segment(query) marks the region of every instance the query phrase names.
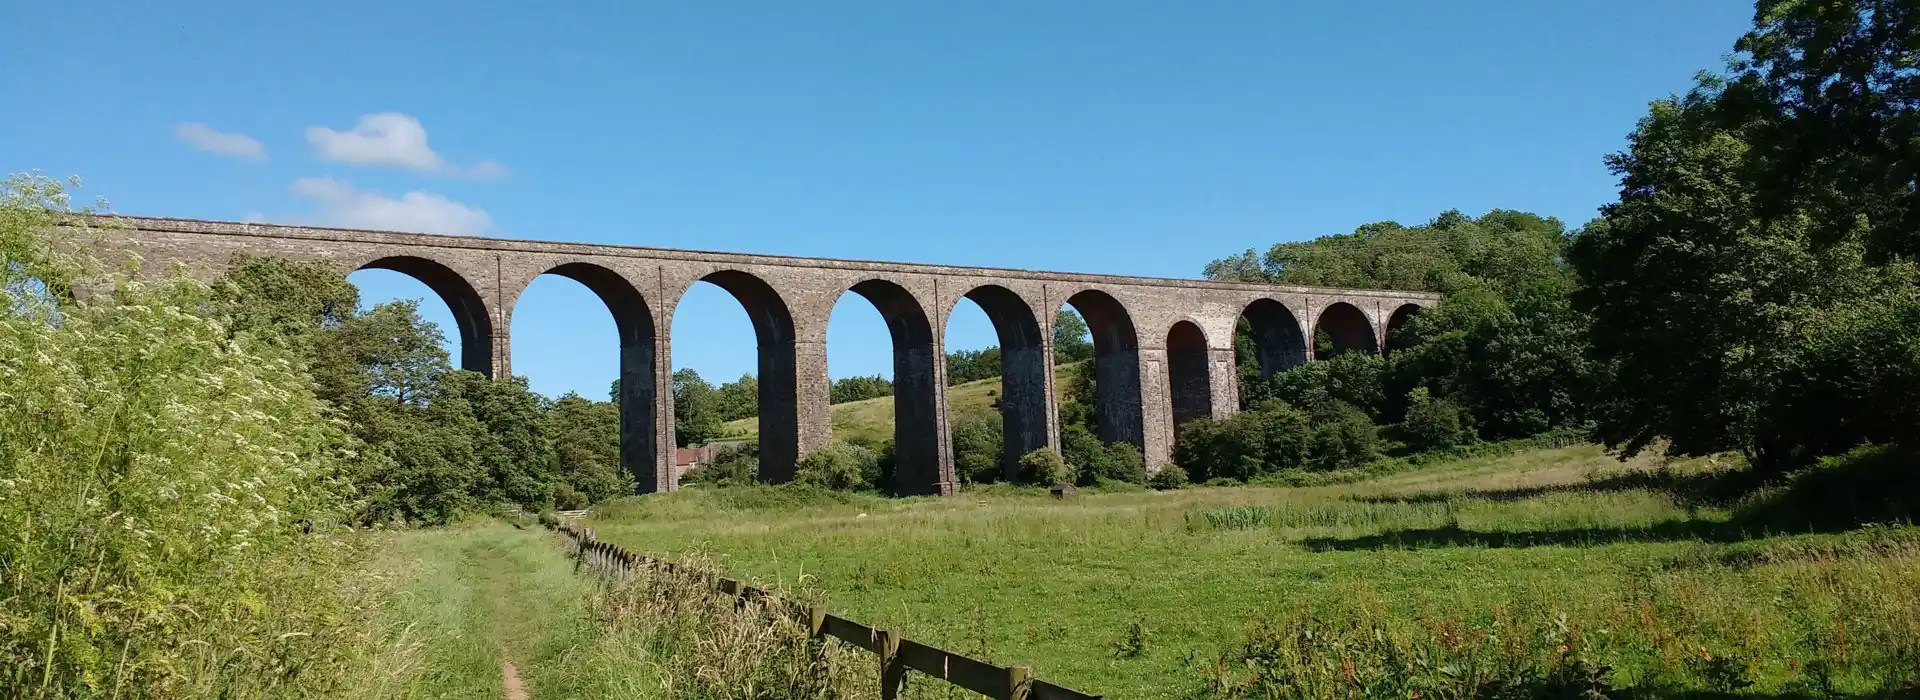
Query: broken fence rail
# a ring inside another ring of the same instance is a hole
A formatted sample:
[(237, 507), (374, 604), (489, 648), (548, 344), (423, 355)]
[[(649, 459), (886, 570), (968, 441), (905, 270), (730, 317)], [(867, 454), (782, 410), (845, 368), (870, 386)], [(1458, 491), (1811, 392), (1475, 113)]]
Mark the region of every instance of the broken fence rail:
[[(1100, 700), (1100, 696), (1090, 695), (1034, 678), (1027, 666), (1002, 667), (900, 637), (896, 631), (873, 628), (826, 612), (823, 607), (803, 605), (733, 579), (700, 573), (714, 581), (717, 592), (748, 600), (770, 599), (808, 626), (815, 637), (832, 637), (879, 656), (883, 700), (895, 699), (909, 669), (997, 700)], [(644, 566), (676, 573), (683, 568), (670, 561), (639, 554), (597, 539), (592, 529), (564, 523), (555, 528), (569, 539), (574, 551), (584, 564), (608, 575), (630, 574), (636, 567)]]

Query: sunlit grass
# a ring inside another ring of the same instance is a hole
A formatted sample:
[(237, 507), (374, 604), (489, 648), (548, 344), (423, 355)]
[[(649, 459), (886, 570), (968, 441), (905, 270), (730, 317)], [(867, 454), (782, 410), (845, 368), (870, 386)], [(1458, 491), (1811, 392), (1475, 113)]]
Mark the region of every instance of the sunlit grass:
[[(1848, 641), (1840, 683), (1863, 693), (1900, 659), (1920, 659), (1920, 552), (1920, 530), (1902, 524), (1849, 533), (1777, 535), (1749, 528), (1735, 504), (1708, 505), (1635, 484), (1725, 468), (1710, 460), (1622, 465), (1593, 446), (1583, 446), (1466, 460), (1348, 485), (1308, 488), (1218, 488), (1087, 495), (1061, 502), (1025, 492), (964, 493), (951, 499), (814, 498), (781, 489), (689, 491), (616, 503), (595, 520), (603, 538), (666, 556), (708, 553), (731, 572), (766, 581), (807, 582), (826, 590), (832, 607), (867, 623), (900, 628), (910, 637), (1005, 663), (1031, 663), (1042, 677), (1110, 697), (1173, 697), (1199, 687), (1198, 667), (1241, 641), (1251, 622), (1310, 613), (1419, 630), (1482, 623), (1507, 614), (1546, 630), (1563, 616), (1588, 630), (1591, 650), (1616, 667), (1616, 683), (1698, 683), (1702, 654), (1739, 659), (1759, 688), (1777, 691), (1799, 681), (1808, 662), (1836, 656), (1839, 634)], [(1145, 647), (1127, 659), (1112, 652), (1137, 623), (1147, 631)]]

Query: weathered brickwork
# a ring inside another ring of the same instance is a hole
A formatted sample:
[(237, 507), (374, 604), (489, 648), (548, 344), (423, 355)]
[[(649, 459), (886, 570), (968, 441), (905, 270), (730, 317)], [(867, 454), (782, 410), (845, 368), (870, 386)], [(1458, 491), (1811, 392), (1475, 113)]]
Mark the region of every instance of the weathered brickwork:
[(583, 283), (604, 301), (620, 329), (622, 457), (644, 491), (674, 490), (670, 322), (682, 294), (695, 282), (708, 281), (726, 289), (746, 307), (758, 338), (763, 480), (790, 480), (796, 459), (831, 440), (825, 344), (828, 318), (840, 296), (851, 291), (871, 301), (887, 321), (895, 348), (897, 484), (904, 493), (949, 494), (956, 486), (947, 431), (945, 323), (961, 298), (973, 299), (993, 321), (1002, 347), (1006, 466), (1031, 449), (1059, 444), (1059, 425), (1051, 342), (1055, 312), (1069, 305), (1086, 318), (1095, 339), (1099, 431), (1104, 439), (1133, 441), (1155, 470), (1170, 457), (1176, 421), (1202, 415), (1225, 416), (1238, 408), (1232, 335), (1243, 313), (1253, 326), (1264, 372), (1311, 360), (1315, 323), (1343, 350), (1381, 351), (1391, 327), (1439, 299), (1433, 294), (1221, 283), (1206, 281), (795, 257), (155, 218), (122, 218), (125, 227), (107, 244), (138, 252), (147, 271), (181, 266), (211, 279), (241, 252), (325, 263), (346, 272), (367, 268), (392, 269), (422, 280), (445, 301), (458, 321), (462, 367), (498, 376), (511, 372), (509, 324), (518, 295), (540, 274), (559, 274)]

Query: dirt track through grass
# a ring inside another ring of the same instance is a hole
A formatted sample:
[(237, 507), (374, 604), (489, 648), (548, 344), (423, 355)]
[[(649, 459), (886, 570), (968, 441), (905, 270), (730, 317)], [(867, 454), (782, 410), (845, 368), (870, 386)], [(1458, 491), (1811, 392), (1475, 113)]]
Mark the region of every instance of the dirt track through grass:
[(391, 533), (381, 549), (376, 569), (393, 578), (397, 593), (384, 613), (422, 639), (422, 663), (409, 688), (393, 693), (400, 698), (582, 698), (582, 681), (565, 667), (569, 652), (591, 641), (595, 633), (586, 605), (589, 580), (573, 573), (572, 564), (549, 533), (537, 529), (520, 530), (498, 522), (445, 529)]

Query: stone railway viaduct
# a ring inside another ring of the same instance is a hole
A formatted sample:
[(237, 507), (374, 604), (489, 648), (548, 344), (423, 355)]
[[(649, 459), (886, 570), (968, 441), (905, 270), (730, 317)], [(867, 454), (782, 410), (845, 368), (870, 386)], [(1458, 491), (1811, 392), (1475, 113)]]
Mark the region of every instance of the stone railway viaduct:
[(872, 302), (886, 320), (893, 342), (896, 425), (896, 491), (909, 494), (952, 494), (956, 485), (947, 426), (945, 324), (960, 298), (971, 299), (987, 312), (1002, 349), (1005, 467), (1031, 450), (1060, 444), (1051, 338), (1056, 312), (1068, 304), (1085, 318), (1094, 340), (1098, 432), (1104, 440), (1134, 442), (1154, 470), (1169, 459), (1177, 424), (1199, 416), (1226, 416), (1239, 408), (1233, 342), (1236, 322), (1244, 316), (1253, 327), (1263, 372), (1272, 372), (1312, 360), (1314, 330), (1325, 330), (1340, 351), (1381, 352), (1389, 330), (1439, 298), (1437, 294), (1244, 284), (1190, 280), (676, 250), (670, 249), (122, 216), (111, 247), (128, 246), (149, 272), (183, 266), (210, 280), (240, 252), (325, 263), (343, 272), (381, 268), (411, 275), (435, 291), (457, 318), (462, 368), (498, 377), (511, 373), (509, 323), (520, 292), (538, 275), (555, 274), (580, 282), (604, 301), (620, 332), (621, 457), (644, 493), (676, 489), (669, 329), (676, 305), (690, 285), (704, 280), (725, 289), (747, 309), (757, 336), (762, 480), (790, 481), (798, 458), (832, 439), (825, 341), (829, 314), (848, 290)]

